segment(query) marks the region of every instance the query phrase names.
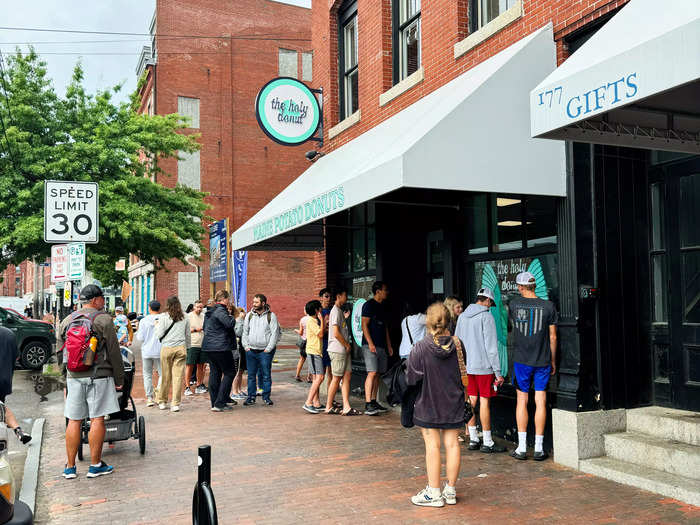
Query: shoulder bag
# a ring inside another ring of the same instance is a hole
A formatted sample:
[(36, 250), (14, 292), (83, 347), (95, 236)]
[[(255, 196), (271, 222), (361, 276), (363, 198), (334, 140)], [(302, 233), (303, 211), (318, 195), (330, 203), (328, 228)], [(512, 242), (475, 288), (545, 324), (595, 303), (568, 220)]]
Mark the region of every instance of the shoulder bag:
[(465, 401), (464, 408), (464, 413), (465, 423), (473, 417), (473, 408), (470, 403), (469, 397), (467, 391), (467, 387), (469, 382), (464, 355), (462, 344), (459, 338), (453, 335), (453, 340), (455, 344), (458, 358), (458, 363), (461, 380), (464, 390)]

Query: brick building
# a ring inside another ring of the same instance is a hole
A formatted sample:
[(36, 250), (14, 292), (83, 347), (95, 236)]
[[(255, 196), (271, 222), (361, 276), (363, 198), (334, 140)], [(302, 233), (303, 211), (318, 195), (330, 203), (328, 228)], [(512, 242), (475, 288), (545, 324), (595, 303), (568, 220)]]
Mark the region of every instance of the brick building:
[[(186, 184), (208, 193), (209, 215), (215, 220), (229, 218), (231, 231), (237, 228), (308, 166), (303, 147), (284, 147), (271, 142), (258, 127), (253, 109), (258, 90), (269, 80), (277, 76), (291, 76), (307, 82), (312, 82), (311, 9), (275, 0), (244, 0), (224, 3), (208, 0), (187, 3), (170, 0), (158, 0), (151, 25), (152, 45), (144, 49), (136, 72), (147, 76), (143, 87), (141, 111), (153, 114), (178, 113), (190, 117), (190, 128), (185, 133), (200, 133), (201, 151), (193, 154), (180, 153), (180, 160), (170, 159), (160, 161), (159, 165), (169, 176), (159, 176), (157, 182), (165, 185)], [(302, 306), (313, 291), (313, 254), (295, 251), (250, 252), (248, 267), (248, 307), (254, 293), (264, 293), (284, 326), (295, 325)], [(129, 277), (133, 290), (129, 305), (132, 310), (145, 313), (149, 299), (156, 297), (162, 302), (170, 295), (177, 294), (185, 305), (198, 297), (208, 298), (210, 294), (208, 253), (203, 253), (201, 261), (192, 260), (190, 265), (168, 262), (167, 271), (153, 272), (153, 267), (131, 257), (129, 261)], [(218, 282), (217, 289), (224, 288), (225, 282)]]
[[(492, 310), (498, 328), (501, 371), (508, 380), (493, 403), (495, 431), (506, 438), (516, 438), (512, 336), (508, 332), (508, 303), (517, 293), (515, 274), (527, 270), (536, 276), (538, 296), (553, 300), (559, 313), (557, 372), (548, 385), (549, 418), (544, 442), (564, 464), (697, 503), (700, 495), (681, 474), (685, 462), (648, 461), (668, 445), (656, 436), (634, 434), (679, 425), (692, 434), (698, 427), (688, 423), (700, 408), (700, 246), (697, 236), (700, 198), (700, 71), (696, 50), (700, 47), (700, 6), (691, 0), (663, 5), (663, 17), (653, 0), (430, 0), (340, 0), (313, 4), (314, 85), (324, 92), (324, 155), (233, 235), (233, 249), (286, 244), (292, 232), (322, 225), (325, 250), (315, 256), (316, 283), (343, 284), (354, 300), (353, 337), (359, 345), (359, 307), (375, 278), (390, 284), (389, 328), (396, 349), (404, 314), (453, 294), (471, 300), (482, 285), (496, 289), (496, 305)], [(313, 203), (316, 213), (284, 231), (255, 236), (256, 227), (284, 214), (286, 209)], [(698, 459), (697, 442), (683, 436), (678, 447)], [(363, 372), (360, 348), (354, 346), (353, 370)], [(616, 447), (614, 432), (625, 432), (628, 445)], [(312, 201), (302, 188), (316, 188)]]

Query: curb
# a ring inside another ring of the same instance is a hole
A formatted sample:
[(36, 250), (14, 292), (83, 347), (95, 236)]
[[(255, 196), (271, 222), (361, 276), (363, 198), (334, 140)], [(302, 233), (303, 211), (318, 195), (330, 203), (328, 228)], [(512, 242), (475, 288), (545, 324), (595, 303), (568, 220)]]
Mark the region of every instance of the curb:
[(32, 441), (28, 446), (28, 450), (25, 462), (24, 471), (20, 493), (18, 499), (25, 503), (31, 510), (33, 514), (35, 511), (35, 507), (40, 461), (43, 433), (45, 418), (37, 418), (33, 424), (31, 435), (32, 435)]

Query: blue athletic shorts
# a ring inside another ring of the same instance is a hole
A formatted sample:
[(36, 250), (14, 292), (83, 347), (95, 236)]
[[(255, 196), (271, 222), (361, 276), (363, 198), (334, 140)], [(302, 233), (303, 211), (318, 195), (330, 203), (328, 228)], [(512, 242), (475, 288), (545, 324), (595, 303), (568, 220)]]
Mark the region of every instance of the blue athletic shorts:
[(547, 388), (551, 372), (551, 366), (536, 367), (514, 362), (514, 373), (516, 378), (518, 390), (527, 393), (530, 389), (531, 382), (534, 375), (534, 391), (545, 391)]

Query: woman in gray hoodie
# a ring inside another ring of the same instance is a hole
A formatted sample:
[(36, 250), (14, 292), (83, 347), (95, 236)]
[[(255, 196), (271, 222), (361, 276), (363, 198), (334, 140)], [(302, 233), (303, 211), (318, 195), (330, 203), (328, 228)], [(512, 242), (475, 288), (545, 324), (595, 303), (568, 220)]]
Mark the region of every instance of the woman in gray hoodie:
[[(407, 383), (412, 386), (421, 383), (421, 389), (416, 399), (413, 422), (421, 429), (425, 445), (428, 486), (412, 498), (412, 503), (422, 506), (442, 507), (445, 503), (456, 504), (455, 484), (459, 474), (460, 458), (460, 447), (457, 434), (464, 424), (464, 408), (465, 396), (461, 377), (459, 351), (464, 355), (463, 347), (460, 341), (449, 333), (451, 318), (450, 312), (443, 303), (435, 303), (428, 308), (426, 316), (427, 335), (416, 343), (407, 360)], [(440, 488), (440, 438), (441, 432), (446, 451), (446, 465), (447, 483), (442, 494)]]

